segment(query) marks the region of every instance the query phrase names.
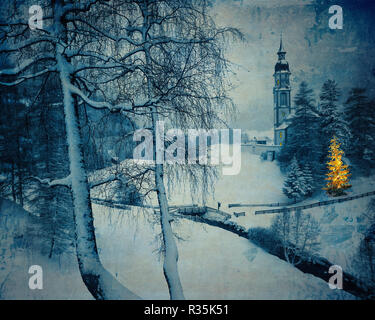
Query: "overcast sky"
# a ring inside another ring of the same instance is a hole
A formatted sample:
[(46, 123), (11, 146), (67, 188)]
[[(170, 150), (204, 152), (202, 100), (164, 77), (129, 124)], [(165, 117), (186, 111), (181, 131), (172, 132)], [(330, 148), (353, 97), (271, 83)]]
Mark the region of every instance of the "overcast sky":
[[(217, 0), (213, 9), (217, 24), (238, 27), (244, 33), (246, 41), (242, 43), (235, 43), (230, 46), (229, 58), (235, 65), (236, 75), (231, 79), (236, 86), (232, 92), (232, 96), (240, 112), (238, 119), (232, 126), (249, 130), (267, 130), (273, 127), (273, 99), (272, 95), (274, 66), (277, 60), (276, 53), (279, 47), (280, 32), (283, 32), (283, 41), (292, 74), (291, 82), (293, 99), (299, 83), (304, 79), (317, 93), (326, 79), (335, 79), (343, 89), (343, 98), (346, 98), (347, 92), (352, 86), (360, 86), (373, 87), (375, 64), (375, 29), (372, 23), (374, 19), (374, 7), (368, 8), (368, 1), (358, 0), (319, 1), (321, 5), (316, 5), (314, 0)], [(328, 20), (330, 16), (328, 10), (331, 4), (341, 4), (344, 14), (344, 30), (330, 30), (328, 26)]]

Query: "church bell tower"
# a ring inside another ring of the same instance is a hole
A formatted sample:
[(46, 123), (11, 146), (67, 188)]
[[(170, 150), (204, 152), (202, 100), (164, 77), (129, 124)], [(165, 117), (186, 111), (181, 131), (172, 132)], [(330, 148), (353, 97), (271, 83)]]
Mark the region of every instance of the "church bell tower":
[(277, 53), (278, 57), (278, 60), (275, 66), (274, 79), (274, 86), (273, 90), (274, 102), (274, 130), (275, 134), (274, 141), (275, 145), (281, 146), (285, 144), (286, 140), (287, 119), (291, 112), (291, 98), (290, 75), (291, 75), (288, 62), (285, 60), (286, 52), (283, 47), (282, 36), (280, 38), (280, 45), (279, 49)]

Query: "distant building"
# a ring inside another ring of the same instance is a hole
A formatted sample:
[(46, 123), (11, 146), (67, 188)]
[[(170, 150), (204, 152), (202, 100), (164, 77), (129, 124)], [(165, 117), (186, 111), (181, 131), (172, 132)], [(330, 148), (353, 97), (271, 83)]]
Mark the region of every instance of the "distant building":
[(275, 66), (273, 95), (274, 99), (274, 121), (273, 140), (267, 137), (251, 137), (251, 135), (245, 132), (242, 136), (242, 140), (243, 146), (248, 148), (252, 153), (261, 155), (264, 160), (272, 161), (276, 159), (276, 154), (280, 151), (281, 147), (287, 143), (288, 137), (288, 129), (294, 114), (294, 110), (291, 105), (291, 95), (290, 76), (291, 74), (289, 64), (285, 59), (286, 53), (283, 46), (282, 38), (281, 36), (279, 49), (277, 53), (278, 60)]
[(293, 113), (291, 105), (291, 94), (290, 77), (291, 73), (289, 67), (289, 63), (285, 60), (286, 52), (283, 46), (282, 38), (280, 38), (280, 45), (279, 49), (277, 53), (278, 56), (278, 60), (275, 66), (273, 94), (274, 98), (274, 144), (277, 146), (282, 146), (287, 143), (288, 128), (292, 117)]
[(263, 136), (256, 138), (257, 142), (257, 144), (262, 144), (267, 145), (272, 144), (272, 139), (270, 139), (270, 138), (266, 136), (262, 137)]

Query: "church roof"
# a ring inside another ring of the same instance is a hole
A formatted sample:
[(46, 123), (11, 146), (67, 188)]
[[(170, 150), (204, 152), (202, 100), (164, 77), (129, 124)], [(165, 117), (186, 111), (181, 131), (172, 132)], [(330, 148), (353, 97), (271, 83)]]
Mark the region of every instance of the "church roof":
[(289, 67), (289, 63), (285, 60), (281, 60), (277, 62), (275, 66), (275, 72), (282, 71), (286, 71), (290, 72)]
[(288, 128), (289, 126), (290, 125), (286, 122), (283, 122), (283, 123), (279, 125), (279, 126), (274, 129), (276, 130), (284, 130)]
[(287, 129), (290, 125), (294, 116), (295, 116), (295, 111), (296, 110), (292, 109), (291, 112), (278, 127), (275, 128), (275, 130), (283, 130)]

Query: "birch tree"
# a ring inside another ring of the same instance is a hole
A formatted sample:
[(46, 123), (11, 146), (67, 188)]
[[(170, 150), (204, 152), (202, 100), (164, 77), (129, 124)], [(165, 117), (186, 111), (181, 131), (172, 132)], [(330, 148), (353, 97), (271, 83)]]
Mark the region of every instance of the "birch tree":
[[(93, 68), (100, 68), (104, 70), (116, 69), (119, 65), (112, 58), (104, 53), (105, 41), (108, 38), (98, 25), (88, 29), (80, 29), (77, 25), (78, 21), (93, 10), (100, 10), (100, 6), (103, 1), (92, 0), (82, 1), (55, 0), (44, 4), (43, 29), (30, 30), (26, 18), (10, 5), (9, 9), (13, 18), (7, 17), (0, 24), (0, 54), (11, 56), (14, 66), (0, 71), (1, 85), (8, 87), (17, 86), (28, 81), (52, 74), (59, 79), (63, 100), (62, 106), (64, 111), (70, 170), (69, 176), (53, 180), (40, 180), (49, 187), (60, 186), (67, 187), (72, 190), (74, 210), (76, 250), (79, 268), (84, 282), (91, 294), (97, 299), (137, 299), (138, 296), (122, 285), (102, 266), (97, 249), (88, 181), (83, 157), (82, 140), (78, 118), (80, 100), (94, 108), (107, 108), (111, 110), (121, 111), (127, 109), (131, 110), (134, 106), (119, 104), (114, 105), (102, 99), (97, 100), (90, 98), (91, 93), (89, 86), (94, 89), (91, 82), (86, 79), (87, 71)], [(82, 93), (81, 86), (86, 88), (87, 94)], [(112, 80), (107, 76), (106, 84)]]
[(314, 254), (318, 251), (320, 245), (319, 241), (320, 227), (318, 223), (311, 214), (300, 211), (297, 211), (293, 213), (286, 212), (276, 215), (273, 219), (271, 227), (272, 232), (280, 241), (284, 252), (285, 260), (292, 265), (296, 266), (302, 262), (301, 258), (308, 257)]
[[(164, 145), (160, 145), (159, 137), (164, 135), (160, 125), (162, 121), (180, 130), (178, 136), (190, 128), (203, 129), (210, 129), (217, 125), (224, 126), (226, 113), (233, 106), (227, 94), (229, 84), (224, 80), (229, 68), (224, 52), (227, 36), (243, 37), (238, 30), (231, 28), (218, 28), (209, 14), (210, 1), (184, 1), (176, 0), (154, 1), (126, 1), (132, 8), (133, 13), (127, 20), (130, 37), (129, 44), (138, 43), (140, 52), (137, 56), (137, 81), (135, 77), (131, 82), (137, 95), (151, 103), (141, 111), (152, 129), (152, 138), (153, 142), (152, 159), (156, 161), (153, 167), (155, 190), (160, 210), (160, 218), (164, 256), (163, 269), (168, 286), (171, 299), (185, 299), (178, 271), (178, 251), (171, 224), (173, 220), (169, 213), (169, 208), (165, 183), (171, 181), (171, 175), (166, 176)], [(196, 162), (186, 166), (178, 166), (191, 173), (190, 178), (199, 174), (197, 168), (207, 174), (206, 166)]]

